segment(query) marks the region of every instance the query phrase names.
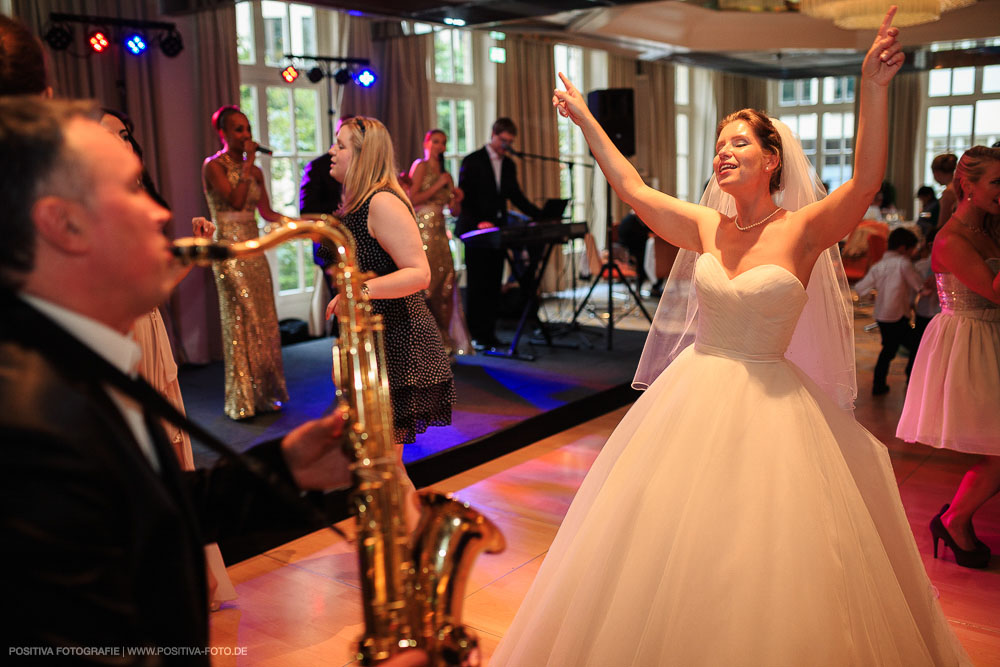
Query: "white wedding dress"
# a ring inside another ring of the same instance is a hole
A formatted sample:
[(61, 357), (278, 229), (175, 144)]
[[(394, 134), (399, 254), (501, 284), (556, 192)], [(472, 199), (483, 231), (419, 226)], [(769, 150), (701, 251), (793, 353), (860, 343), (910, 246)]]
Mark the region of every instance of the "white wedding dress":
[(886, 448), (783, 356), (808, 296), (797, 277), (777, 265), (761, 265), (730, 279), (717, 259), (706, 253), (698, 259), (694, 276), (700, 312), (696, 340), (661, 374), (622, 420), (583, 482), (528, 595), (490, 663), (491, 667), (610, 667), (678, 665), (864, 665), (953, 665), (970, 663), (945, 620), (926, 575), (902, 507)]

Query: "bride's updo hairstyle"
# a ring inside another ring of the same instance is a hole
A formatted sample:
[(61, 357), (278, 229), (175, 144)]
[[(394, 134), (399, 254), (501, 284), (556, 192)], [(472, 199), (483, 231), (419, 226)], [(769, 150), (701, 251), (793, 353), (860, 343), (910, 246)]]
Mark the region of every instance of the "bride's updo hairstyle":
[(988, 167), (990, 162), (1000, 161), (1000, 149), (977, 145), (966, 150), (959, 161), (954, 173), (953, 187), (959, 200), (966, 198), (970, 194), (967, 187), (967, 183), (977, 183)]
[(778, 132), (768, 116), (763, 112), (753, 109), (747, 108), (733, 112), (721, 120), (717, 127), (716, 137), (720, 135), (722, 130), (730, 123), (738, 121), (744, 121), (749, 125), (765, 150), (776, 155), (779, 161), (776, 169), (772, 172), (769, 184), (770, 193), (776, 193), (780, 188), (783, 165), (782, 142)]

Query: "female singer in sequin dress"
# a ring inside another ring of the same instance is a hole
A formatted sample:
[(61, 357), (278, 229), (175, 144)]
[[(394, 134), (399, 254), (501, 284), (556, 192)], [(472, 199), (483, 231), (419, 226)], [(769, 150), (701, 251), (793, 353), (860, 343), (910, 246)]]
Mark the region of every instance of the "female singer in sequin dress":
[[(249, 418), (260, 412), (279, 410), (288, 398), (283, 371), (279, 331), (270, 270), (265, 256), (257, 255), (213, 264), (219, 300), (225, 358), (225, 413), (233, 419)], [(259, 236), (254, 210), (271, 223), (281, 218), (271, 209), (260, 169), (254, 163), (257, 144), (252, 138), (248, 118), (235, 106), (224, 106), (213, 115), (213, 125), (219, 133), (224, 149), (205, 159), (203, 166), (203, 186), (218, 240), (241, 242)]]
[(930, 523), (936, 557), (938, 541), (943, 540), (961, 566), (979, 568), (989, 566), (990, 548), (977, 538), (971, 521), (977, 510), (1000, 491), (1000, 272), (1000, 149), (978, 146), (968, 149), (959, 162), (952, 185), (958, 198), (955, 212), (937, 234), (932, 251), (932, 268), (936, 275), (941, 310), (928, 325), (918, 350), (896, 436), (906, 441), (982, 455), (982, 459), (965, 474), (953, 498)]
[(437, 322), (446, 351), (453, 356), (474, 353), (456, 282), (456, 275), (444, 210), (447, 205), (453, 215), (458, 215), (463, 194), (461, 189), (456, 187), (451, 176), (443, 167), (443, 155), (446, 149), (447, 136), (441, 129), (433, 129), (426, 134), (424, 140), (424, 157), (412, 164), (409, 174), (411, 183), (408, 189), (410, 200), (414, 207), (418, 226), (431, 270), (431, 280), (427, 292), (428, 305)]

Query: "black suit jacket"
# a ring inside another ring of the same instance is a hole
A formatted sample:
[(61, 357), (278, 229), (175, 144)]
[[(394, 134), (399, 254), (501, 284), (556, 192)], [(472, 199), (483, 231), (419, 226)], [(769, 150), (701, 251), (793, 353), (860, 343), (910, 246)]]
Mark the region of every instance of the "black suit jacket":
[[(0, 526), (5, 602), (12, 615), (1, 627), (9, 646), (70, 647), (206, 647), (208, 643), (207, 593), (203, 544), (247, 529), (251, 520), (265, 522), (275, 514), (263, 509), (280, 503), (266, 491), (267, 486), (237, 466), (221, 464), (210, 470), (182, 472), (169, 445), (156, 425), (151, 430), (161, 470), (156, 471), (145, 456), (94, 370), (106, 361), (19, 298), (0, 295)], [(120, 664), (209, 664), (208, 656), (162, 654), (151, 656), (123, 655)], [(291, 483), (277, 442), (270, 442), (249, 451)]]
[(522, 192), (517, 180), (516, 166), (510, 158), (505, 156), (502, 161), (501, 170), (501, 183), (498, 191), (492, 166), (487, 149), (483, 147), (465, 157), (462, 162), (459, 179), (459, 186), (463, 191), (462, 210), (456, 224), (456, 230), (459, 235), (477, 228), (478, 224), (483, 221), (489, 221), (500, 227), (505, 225), (508, 200), (529, 217), (536, 218), (541, 214), (541, 210), (531, 203)]

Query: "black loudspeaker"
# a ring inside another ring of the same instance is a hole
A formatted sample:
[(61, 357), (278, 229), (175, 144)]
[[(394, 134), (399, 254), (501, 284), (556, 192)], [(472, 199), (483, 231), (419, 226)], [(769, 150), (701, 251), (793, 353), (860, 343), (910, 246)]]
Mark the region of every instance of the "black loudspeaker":
[(614, 144), (627, 158), (635, 155), (635, 128), (634, 91), (630, 88), (592, 90), (587, 96), (587, 103), (590, 110), (612, 140)]

